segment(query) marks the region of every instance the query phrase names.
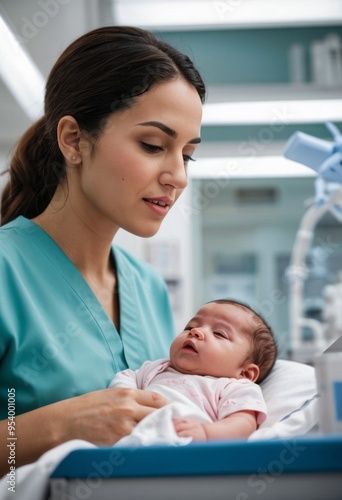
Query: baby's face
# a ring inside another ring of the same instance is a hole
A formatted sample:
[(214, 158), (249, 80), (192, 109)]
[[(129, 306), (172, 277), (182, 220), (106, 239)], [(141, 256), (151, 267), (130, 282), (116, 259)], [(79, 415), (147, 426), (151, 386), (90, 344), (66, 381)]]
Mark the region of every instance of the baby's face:
[(182, 373), (213, 376), (218, 377), (227, 377), (242, 378), (246, 376), (244, 369), (244, 362), (251, 349), (251, 340), (245, 332), (252, 324), (252, 314), (234, 305), (210, 303), (203, 306), (189, 322), (182, 333), (177, 336), (170, 348), (171, 366)]

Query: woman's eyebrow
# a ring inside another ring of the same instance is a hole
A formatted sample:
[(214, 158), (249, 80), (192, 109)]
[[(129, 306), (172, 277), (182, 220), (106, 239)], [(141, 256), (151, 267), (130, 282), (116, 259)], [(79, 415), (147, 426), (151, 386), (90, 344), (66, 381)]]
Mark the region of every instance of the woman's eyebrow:
[[(151, 126), (159, 128), (161, 130), (168, 135), (173, 138), (177, 138), (178, 137), (178, 133), (163, 123), (158, 121), (150, 121), (146, 122), (140, 123), (137, 125), (146, 126)], [(201, 138), (197, 137), (189, 141), (189, 144), (197, 144), (201, 142)]]

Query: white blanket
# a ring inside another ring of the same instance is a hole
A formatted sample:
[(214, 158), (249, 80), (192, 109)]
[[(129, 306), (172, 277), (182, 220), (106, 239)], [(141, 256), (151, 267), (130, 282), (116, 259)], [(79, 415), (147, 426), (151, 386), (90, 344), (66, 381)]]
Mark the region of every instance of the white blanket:
[[(4, 476), (0, 481), (0, 500), (46, 500), (48, 492), (48, 483), (50, 475), (60, 462), (72, 451), (76, 449), (87, 448), (95, 448), (95, 446), (89, 442), (81, 440), (72, 440), (50, 450), (41, 456), (39, 460), (31, 464), (20, 467), (16, 470), (15, 487), (15, 492), (9, 490), (8, 476)], [(128, 446), (132, 447), (149, 445), (154, 444), (163, 444), (179, 446), (188, 444), (193, 439), (179, 437), (176, 433), (172, 422), (172, 418), (184, 416), (189, 416), (189, 408), (179, 403), (172, 403), (152, 413), (143, 419), (133, 430), (131, 434), (118, 441), (114, 446)]]
[[(47, 496), (48, 481), (52, 472), (67, 454), (73, 450), (83, 448), (95, 448), (93, 444), (80, 440), (74, 440), (63, 444), (47, 452), (35, 463), (21, 467), (16, 470), (16, 481), (15, 493), (8, 490), (7, 476), (0, 480), (0, 500), (45, 500)], [(283, 438), (293, 438), (310, 432), (317, 422), (317, 399), (314, 393), (315, 387), (297, 401), (294, 397), (294, 401), (291, 406), (284, 394), (284, 386), (279, 394), (281, 399), (276, 401), (277, 418), (271, 416), (275, 413), (271, 411), (265, 423), (249, 437), (249, 440)], [(132, 447), (156, 444), (162, 444), (179, 446), (188, 444), (192, 438), (182, 438), (177, 435), (174, 429), (172, 418), (187, 416), (207, 421), (208, 417), (203, 415), (197, 406), (189, 415), (189, 404), (178, 402), (166, 406), (152, 413), (140, 422), (133, 430), (131, 434), (117, 442), (114, 446), (128, 446)], [(286, 404), (285, 408), (281, 404), (284, 397)], [(268, 404), (271, 408), (271, 401), (269, 397)], [(267, 388), (263, 388), (267, 396)]]

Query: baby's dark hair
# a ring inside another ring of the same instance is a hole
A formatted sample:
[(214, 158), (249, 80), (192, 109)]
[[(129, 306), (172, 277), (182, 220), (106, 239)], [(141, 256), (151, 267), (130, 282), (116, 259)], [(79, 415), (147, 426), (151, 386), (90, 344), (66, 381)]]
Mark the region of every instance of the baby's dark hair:
[(278, 354), (278, 350), (275, 338), (272, 330), (261, 314), (258, 313), (248, 305), (242, 302), (232, 299), (218, 299), (211, 302), (222, 304), (230, 304), (248, 311), (252, 314), (253, 328), (245, 332), (250, 335), (252, 339), (252, 348), (245, 361), (247, 363), (255, 363), (259, 368), (260, 372), (256, 383), (262, 382), (270, 372), (274, 365)]

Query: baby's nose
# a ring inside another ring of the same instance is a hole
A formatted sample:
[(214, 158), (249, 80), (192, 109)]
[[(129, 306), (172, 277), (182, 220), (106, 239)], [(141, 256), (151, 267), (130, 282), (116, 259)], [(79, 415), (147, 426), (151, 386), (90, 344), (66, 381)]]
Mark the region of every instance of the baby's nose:
[(204, 337), (204, 332), (199, 328), (192, 328), (189, 332), (189, 334), (190, 336), (198, 338), (199, 340), (203, 340), (205, 336)]

